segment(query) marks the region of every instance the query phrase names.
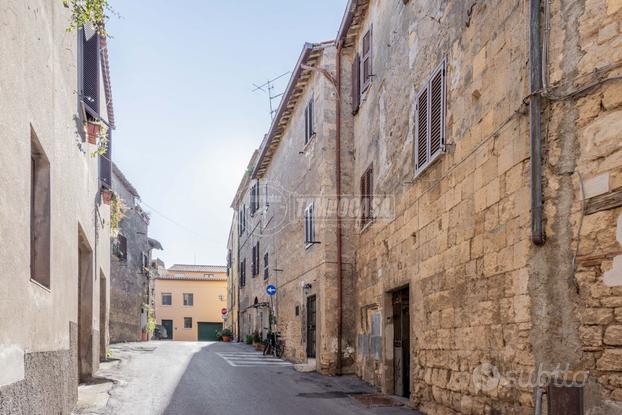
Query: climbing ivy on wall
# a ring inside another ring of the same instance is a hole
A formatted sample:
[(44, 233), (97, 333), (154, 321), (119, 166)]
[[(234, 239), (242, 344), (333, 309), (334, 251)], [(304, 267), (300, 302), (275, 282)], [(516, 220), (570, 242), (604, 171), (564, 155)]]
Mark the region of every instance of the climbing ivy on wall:
[(109, 0), (62, 0), (65, 6), (71, 9), (71, 20), (67, 30), (72, 31), (76, 30), (90, 23), (101, 36), (106, 36), (105, 22), (108, 18), (108, 13), (114, 13), (109, 4)]

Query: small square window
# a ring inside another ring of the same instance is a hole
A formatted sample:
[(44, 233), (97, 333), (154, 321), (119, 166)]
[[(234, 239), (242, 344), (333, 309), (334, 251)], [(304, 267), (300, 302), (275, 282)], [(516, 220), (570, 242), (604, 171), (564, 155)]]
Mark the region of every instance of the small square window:
[(193, 294), (191, 293), (184, 293), (183, 296), (183, 305), (186, 306), (193, 306)]
[(192, 318), (190, 317), (184, 317), (184, 328), (187, 329), (191, 329), (192, 327)]
[(162, 305), (172, 305), (172, 294), (170, 293), (162, 293)]

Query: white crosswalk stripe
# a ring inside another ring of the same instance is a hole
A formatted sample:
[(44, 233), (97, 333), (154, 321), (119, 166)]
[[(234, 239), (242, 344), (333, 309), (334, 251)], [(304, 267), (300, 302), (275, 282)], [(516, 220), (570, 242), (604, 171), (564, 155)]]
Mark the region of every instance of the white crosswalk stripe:
[(293, 364), (291, 363), (273, 356), (265, 356), (260, 352), (217, 352), (216, 354), (226, 361), (230, 366), (237, 367), (255, 367), (278, 366), (290, 366)]

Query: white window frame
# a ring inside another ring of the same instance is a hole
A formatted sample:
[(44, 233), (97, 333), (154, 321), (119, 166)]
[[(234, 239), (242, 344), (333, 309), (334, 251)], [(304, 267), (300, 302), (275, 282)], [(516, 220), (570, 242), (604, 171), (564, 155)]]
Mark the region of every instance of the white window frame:
[[(192, 293), (183, 293), (182, 296), (183, 302), (183, 306), (186, 307), (193, 307), (194, 305), (194, 294)], [(190, 296), (188, 297), (192, 299), (191, 300), (192, 304), (186, 304), (186, 296)]]
[[(173, 305), (173, 301), (172, 300), (173, 298), (172, 293), (161, 293), (161, 305), (164, 306), (169, 307)], [(169, 296), (170, 298), (170, 304), (164, 304), (164, 296)]]

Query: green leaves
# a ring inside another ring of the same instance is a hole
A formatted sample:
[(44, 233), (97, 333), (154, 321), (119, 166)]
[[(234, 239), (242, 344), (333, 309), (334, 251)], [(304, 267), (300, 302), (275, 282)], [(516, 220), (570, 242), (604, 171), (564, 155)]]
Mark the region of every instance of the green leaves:
[(107, 12), (114, 12), (109, 5), (109, 0), (63, 0), (63, 4), (70, 9), (72, 14), (70, 23), (66, 31), (74, 31), (88, 24), (92, 25), (100, 36), (107, 36), (105, 28), (105, 22), (108, 18)]

